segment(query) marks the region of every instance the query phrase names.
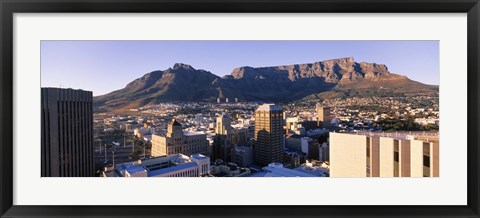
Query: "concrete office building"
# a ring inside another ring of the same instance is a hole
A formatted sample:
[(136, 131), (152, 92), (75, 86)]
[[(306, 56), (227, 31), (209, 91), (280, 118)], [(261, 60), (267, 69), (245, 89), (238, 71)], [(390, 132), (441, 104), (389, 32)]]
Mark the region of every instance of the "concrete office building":
[(437, 134), (418, 132), (386, 133), (376, 133), (366, 132), (364, 133), (330, 133), (330, 173), (331, 177), (439, 177), (439, 139)]
[(262, 104), (255, 112), (255, 132), (254, 137), (255, 141), (254, 154), (255, 163), (260, 166), (265, 166), (270, 163), (277, 162), (282, 162), (283, 158), (284, 138), (284, 127), (283, 110), (279, 107), (273, 104)]
[(227, 114), (222, 114), (216, 118), (216, 123), (215, 134), (214, 139), (212, 145), (212, 160), (220, 159), (226, 162), (232, 161), (232, 153), (234, 148), (239, 145), (246, 145), (248, 141), (247, 138), (248, 128), (240, 125), (231, 126), (231, 119)]
[(319, 144), (317, 140), (309, 137), (302, 137), (301, 140), (301, 144), (302, 152), (306, 153), (307, 155), (307, 159), (312, 160), (319, 160)]
[(286, 132), (285, 133), (286, 135), (293, 134), (298, 124), (298, 118), (296, 117), (289, 117), (285, 119), (285, 127)]
[(216, 118), (216, 123), (215, 134), (212, 145), (212, 160), (220, 159), (227, 162), (231, 160), (232, 139), (231, 134), (232, 136), (233, 129), (231, 126), (231, 121), (230, 117), (226, 114), (222, 114)]
[(93, 155), (93, 124), (92, 101), (92, 92), (80, 90), (53, 88), (41, 88), (41, 177), (90, 177), (95, 175)]
[(251, 147), (243, 146), (234, 146), (236, 147), (232, 149), (232, 153), (231, 162), (243, 167), (253, 164), (253, 150)]
[(288, 148), (293, 149), (298, 151), (302, 151), (302, 140), (303, 136), (295, 134), (290, 134), (292, 135), (287, 135), (285, 139), (285, 147)]
[(284, 167), (289, 168), (294, 168), (304, 164), (307, 159), (306, 156), (306, 154), (300, 151), (293, 149), (285, 148), (283, 152), (283, 163)]
[(330, 124), (332, 120), (332, 118), (330, 114), (330, 108), (328, 107), (324, 107), (319, 103), (316, 105), (316, 109), (318, 117), (317, 118), (318, 126), (322, 128), (328, 128), (331, 126)]
[(321, 162), (328, 162), (329, 160), (329, 144), (327, 142), (323, 142), (325, 143), (319, 144), (319, 159), (317, 159)]
[(182, 154), (173, 154), (171, 155), (158, 157), (131, 162), (118, 164), (115, 165), (114, 173), (104, 174), (107, 177), (113, 176), (114, 177), (198, 177), (210, 174), (210, 159), (204, 155), (198, 154), (194, 154), (189, 157)]
[(182, 153), (180, 154), (191, 155), (197, 153), (203, 154), (208, 156), (210, 153), (209, 143), (207, 140), (206, 134), (199, 132), (183, 131), (182, 126), (179, 122), (174, 119), (168, 124), (167, 132), (165, 136), (156, 135), (152, 135), (152, 156), (161, 156)]

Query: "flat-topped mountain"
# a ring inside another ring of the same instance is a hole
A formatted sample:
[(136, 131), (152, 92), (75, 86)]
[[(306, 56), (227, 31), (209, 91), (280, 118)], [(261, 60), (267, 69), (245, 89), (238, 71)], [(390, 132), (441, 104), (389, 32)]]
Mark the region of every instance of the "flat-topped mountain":
[(374, 95), (388, 96), (399, 95), (427, 95), (438, 94), (438, 86), (422, 84), (397, 74), (390, 73), (386, 65), (373, 63), (355, 62), (353, 58), (349, 57), (304, 64), (264, 67), (255, 68), (246, 66), (234, 69), (229, 76), (219, 77), (205, 70), (198, 70), (189, 65), (178, 63), (171, 68), (161, 71), (153, 71), (131, 82), (124, 88), (105, 95), (94, 97), (94, 103), (96, 111), (120, 111), (138, 107), (172, 101), (183, 101), (187, 102), (198, 101), (214, 101), (218, 98), (237, 98), (242, 101), (257, 101), (284, 102), (306, 98), (321, 99), (339, 97)]

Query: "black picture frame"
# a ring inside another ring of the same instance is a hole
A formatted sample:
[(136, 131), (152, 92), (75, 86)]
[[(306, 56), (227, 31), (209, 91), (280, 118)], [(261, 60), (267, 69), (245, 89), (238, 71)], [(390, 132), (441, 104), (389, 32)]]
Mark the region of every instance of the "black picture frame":
[[(1, 54), (0, 62), (1, 70), (0, 79), (1, 83), (0, 144), (1, 148), (0, 211), (3, 217), (65, 217), (69, 216), (84, 217), (224, 217), (355, 217), (389, 216), (404, 217), (479, 217), (479, 148), (479, 87), (480, 83), (479, 26), (480, 5), (478, 0), (346, 0), (198, 0), (87, 0), (83, 1), (49, 0), (0, 0), (1, 18)], [(165, 12), (188, 13), (243, 13), (247, 12), (260, 13), (307, 13), (454, 13), (468, 13), (468, 26), (468, 130), (468, 197), (466, 206), (22, 206), (13, 205), (13, 134), (13, 116), (15, 112), (13, 106), (13, 13), (83, 13), (95, 13), (139, 13), (160, 13)]]

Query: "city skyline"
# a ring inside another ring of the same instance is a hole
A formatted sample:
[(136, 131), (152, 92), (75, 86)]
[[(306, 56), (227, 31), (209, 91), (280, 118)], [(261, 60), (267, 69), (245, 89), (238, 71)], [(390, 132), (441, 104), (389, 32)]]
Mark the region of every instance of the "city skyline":
[(207, 70), (219, 76), (229, 75), (234, 68), (245, 66), (259, 67), (308, 63), (344, 57), (353, 57), (356, 62), (367, 62), (384, 64), (388, 66), (390, 72), (404, 75), (414, 80), (427, 84), (439, 85), (439, 70), (438, 41), (41, 41), (41, 87), (66, 87), (93, 91), (94, 96), (105, 94), (125, 87), (127, 83), (148, 73), (155, 70), (165, 70), (177, 63), (191, 64), (194, 68)]
[(439, 86), (439, 75), (439, 41), (42, 41), (42, 158), (42, 177), (252, 177), (439, 177), (439, 127), (440, 123)]
[[(92, 92), (70, 89), (42, 88), (42, 157), (42, 177), (80, 177), (91, 176), (93, 163), (95, 167), (95, 176), (106, 177), (319, 177), (439, 177), (439, 109), (437, 96), (354, 98), (336, 101), (327, 101), (306, 100), (300, 103), (292, 103), (281, 106), (254, 102), (223, 103), (211, 102), (192, 102), (164, 103), (132, 110), (126, 113), (92, 113)], [(383, 105), (383, 107), (355, 109), (359, 105)], [(358, 141), (349, 138), (362, 136)]]

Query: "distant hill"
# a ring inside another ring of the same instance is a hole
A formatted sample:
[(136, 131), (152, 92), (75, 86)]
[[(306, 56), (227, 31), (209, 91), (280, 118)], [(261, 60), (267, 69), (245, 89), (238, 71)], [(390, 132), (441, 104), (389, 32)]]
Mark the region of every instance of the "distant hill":
[(438, 94), (438, 86), (425, 84), (411, 80), (407, 77), (396, 74), (390, 73), (384, 64), (368, 63), (362, 62), (357, 64), (352, 57), (321, 61), (308, 64), (301, 64), (255, 68), (246, 66), (234, 69), (230, 75), (219, 77), (205, 70), (198, 70), (189, 65), (178, 63), (171, 68), (161, 71), (153, 71), (129, 83), (125, 88), (100, 96), (94, 97), (95, 111), (121, 111), (148, 105), (153, 105), (162, 102), (177, 101), (214, 101), (218, 98), (237, 98), (242, 101), (257, 101), (284, 102), (301, 99), (320, 99), (357, 96), (388, 96), (411, 95), (431, 95)]

